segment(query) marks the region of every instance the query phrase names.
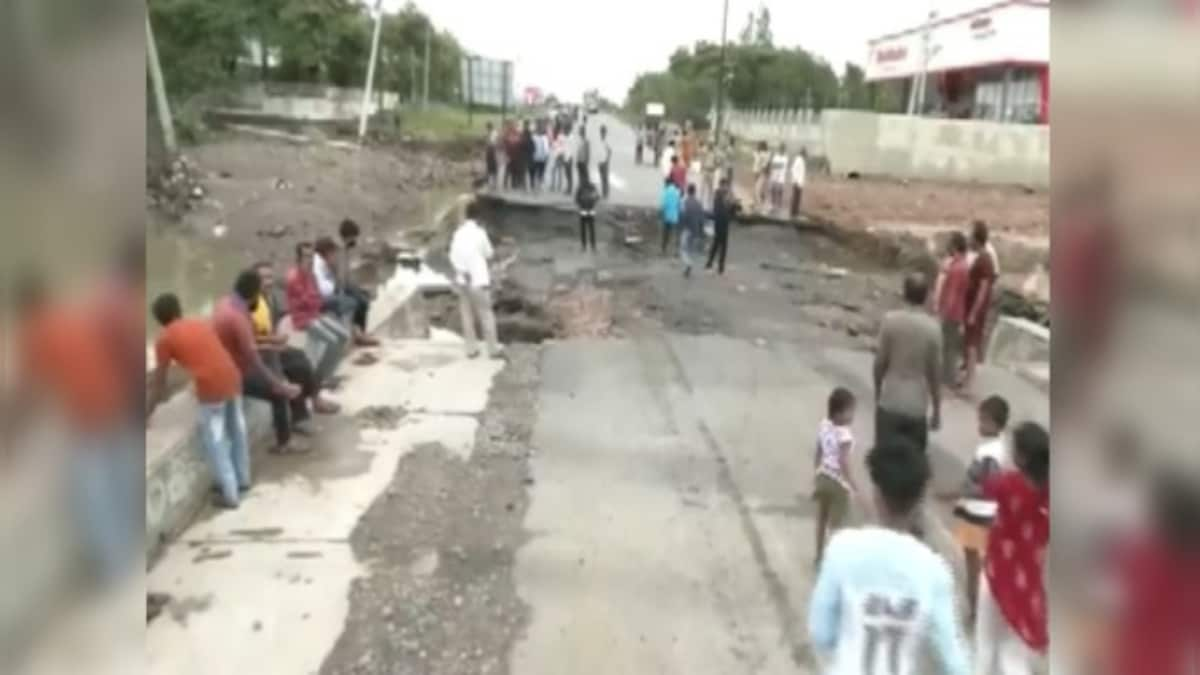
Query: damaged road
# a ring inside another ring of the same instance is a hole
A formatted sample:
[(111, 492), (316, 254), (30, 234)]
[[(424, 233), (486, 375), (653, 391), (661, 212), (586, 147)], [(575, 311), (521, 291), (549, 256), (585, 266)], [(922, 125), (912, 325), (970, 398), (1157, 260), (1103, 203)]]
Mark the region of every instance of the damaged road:
[[(150, 575), (150, 589), (172, 597), (147, 632), (147, 661), (156, 672), (184, 673), (467, 674), (814, 673), (805, 620), (812, 567), (811, 442), (831, 388), (844, 385), (869, 402), (871, 345), (880, 315), (899, 302), (899, 270), (826, 236), (772, 226), (743, 226), (733, 231), (727, 275), (683, 275), (676, 256), (659, 257), (653, 215), (630, 208), (602, 213), (597, 254), (579, 253), (575, 217), (562, 211), (497, 206), (483, 218), (508, 265), (497, 277), (496, 310), (511, 359), (506, 363), (470, 359), (440, 332), (431, 340), (387, 341), (372, 365), (346, 364), (337, 396), (344, 412), (326, 426), (311, 457), (259, 459), (260, 480), (239, 511), (209, 515), (190, 529)], [(930, 450), (939, 488), (957, 486), (976, 438), (973, 403), (951, 399)], [(1045, 395), (1014, 376), (985, 368), (980, 384), (1010, 399), (1014, 419), (1046, 417)], [(419, 303), (434, 328), (458, 329), (452, 295), (432, 293)], [(862, 449), (873, 438), (872, 416), (861, 412), (852, 427)], [(200, 656), (217, 642), (227, 645), (220, 664)], [(185, 624), (173, 618), (172, 605), (188, 608)]]

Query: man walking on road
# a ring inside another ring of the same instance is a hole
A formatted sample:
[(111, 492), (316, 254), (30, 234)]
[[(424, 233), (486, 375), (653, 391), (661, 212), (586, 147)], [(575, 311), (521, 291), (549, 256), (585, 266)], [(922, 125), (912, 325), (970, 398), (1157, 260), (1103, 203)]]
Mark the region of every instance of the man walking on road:
[(801, 148), (800, 152), (796, 155), (792, 162), (790, 171), (791, 175), (792, 188), (790, 216), (794, 220), (799, 217), (803, 191), (806, 181), (807, 168), (806, 159), (806, 149)]
[(578, 180), (580, 185), (591, 182), (589, 169), (590, 157), (590, 142), (587, 136), (587, 131), (586, 126), (581, 125), (579, 135), (579, 142), (575, 156), (578, 173)]
[(732, 193), (729, 180), (723, 177), (714, 198), (713, 214), (714, 226), (714, 237), (705, 269), (711, 269), (715, 260), (718, 261), (718, 273), (723, 276), (728, 245), (729, 228), (740, 208)]
[(698, 196), (695, 184), (690, 184), (687, 189), (687, 196), (684, 202), (680, 219), (680, 253), (684, 268), (684, 277), (690, 277), (698, 250), (702, 253), (704, 223), (706, 216), (704, 208)]
[(937, 430), (940, 426), (942, 337), (940, 324), (925, 309), (929, 284), (922, 273), (913, 273), (905, 278), (903, 292), (907, 307), (887, 313), (882, 321), (874, 363), (874, 381), (876, 397), (876, 444), (893, 443), (902, 438), (921, 450), (926, 450), (929, 430)]
[(478, 223), (479, 205), (473, 201), (466, 206), (465, 220), (455, 231), (450, 246), (450, 261), (456, 273), (455, 289), (458, 294), (463, 333), (469, 358), (475, 358), (480, 354), (477, 345), (476, 320), (481, 324), (490, 358), (500, 358), (504, 355), (498, 339), (490, 289), (491, 285), (489, 262), (493, 255), (493, 249), (487, 233)]
[(601, 193), (602, 197), (607, 200), (610, 193), (609, 180), (609, 175), (612, 153), (611, 145), (607, 139), (607, 127), (602, 125), (600, 129), (600, 157), (598, 163), (598, 171), (600, 179)]

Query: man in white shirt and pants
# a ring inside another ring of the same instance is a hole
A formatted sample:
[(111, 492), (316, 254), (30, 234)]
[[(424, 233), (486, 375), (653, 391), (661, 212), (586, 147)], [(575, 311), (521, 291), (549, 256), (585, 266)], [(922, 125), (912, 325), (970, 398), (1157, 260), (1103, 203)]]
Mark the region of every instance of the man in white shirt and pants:
[(806, 149), (802, 148), (792, 161), (791, 172), (792, 190), (790, 216), (794, 220), (799, 217), (802, 195), (806, 180)]
[(476, 320), (481, 324), (490, 357), (499, 358), (504, 355), (498, 340), (495, 317), (492, 304), (489, 262), (493, 255), (493, 249), (487, 233), (477, 222), (480, 207), (473, 201), (466, 206), (466, 218), (453, 235), (450, 247), (450, 260), (456, 275), (455, 289), (458, 294), (464, 336), (469, 359), (480, 355), (477, 345)]

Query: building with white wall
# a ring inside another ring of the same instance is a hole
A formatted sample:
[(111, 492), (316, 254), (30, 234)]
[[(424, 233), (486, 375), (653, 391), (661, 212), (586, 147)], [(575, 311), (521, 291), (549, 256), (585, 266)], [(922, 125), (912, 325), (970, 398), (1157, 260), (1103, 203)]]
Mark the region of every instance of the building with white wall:
[(1007, 122), (1045, 124), (1048, 120), (1049, 92), (1050, 3), (1046, 0), (1005, 0), (990, 2), (972, 10), (943, 15), (934, 12), (927, 23), (876, 38), (868, 42), (868, 57), (865, 71), (867, 80), (893, 87), (906, 102), (924, 78), (925, 85), (919, 112), (925, 115)]

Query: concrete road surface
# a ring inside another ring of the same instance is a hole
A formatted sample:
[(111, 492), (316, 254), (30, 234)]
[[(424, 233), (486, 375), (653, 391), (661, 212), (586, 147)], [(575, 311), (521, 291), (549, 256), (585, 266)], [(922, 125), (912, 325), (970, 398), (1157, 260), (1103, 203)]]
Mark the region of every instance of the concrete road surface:
[[(807, 601), (814, 578), (811, 446), (830, 388), (842, 383), (865, 395), (870, 361), (869, 354), (794, 344), (763, 346), (723, 336), (664, 336), (633, 341), (575, 341), (553, 345), (544, 352), (539, 414), (533, 437), (535, 482), (525, 526), (534, 536), (517, 557), (517, 592), (532, 605), (532, 624), (512, 657), (513, 673), (529, 674), (675, 673), (704, 674), (813, 672), (807, 637)], [(955, 481), (974, 443), (971, 408), (964, 400), (947, 403), (947, 429), (936, 435), (933, 451), (942, 482)], [(873, 420), (863, 404), (853, 426), (860, 453), (873, 436)]]

